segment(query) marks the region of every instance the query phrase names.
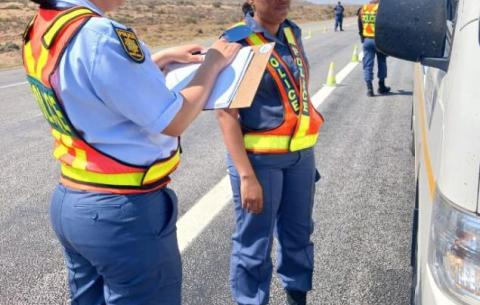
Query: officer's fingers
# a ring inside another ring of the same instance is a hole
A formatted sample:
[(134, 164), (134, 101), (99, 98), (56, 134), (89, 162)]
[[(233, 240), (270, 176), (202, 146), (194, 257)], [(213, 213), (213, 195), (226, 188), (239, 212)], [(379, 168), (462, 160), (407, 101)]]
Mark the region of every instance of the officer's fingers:
[(189, 44), (184, 46), (185, 50), (190, 53), (201, 52), (205, 50), (206, 49), (202, 46), (198, 44)]
[(191, 55), (190, 58), (190, 62), (193, 63), (203, 62), (204, 60), (204, 56), (202, 55)]
[(254, 201), (251, 199), (247, 199), (246, 202), (245, 208), (248, 212), (252, 213), (256, 213), (256, 210)]
[(257, 204), (255, 198), (252, 198), (249, 202), (249, 209), (248, 207), (249, 212), (256, 214), (257, 212)]
[(263, 198), (259, 197), (261, 198), (258, 198), (256, 208), (257, 213), (260, 214), (263, 210)]
[(242, 201), (242, 207), (243, 209), (247, 209), (248, 211), (249, 204), (248, 206), (248, 202), (244, 199)]

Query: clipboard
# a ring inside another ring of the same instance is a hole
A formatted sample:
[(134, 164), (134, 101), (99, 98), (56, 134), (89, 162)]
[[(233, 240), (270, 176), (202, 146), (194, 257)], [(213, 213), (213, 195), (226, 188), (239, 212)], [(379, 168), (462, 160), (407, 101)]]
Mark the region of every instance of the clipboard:
[(251, 46), (252, 50), (254, 53), (253, 57), (249, 65), (234, 97), (228, 108), (246, 108), (250, 107), (256, 94), (259, 85), (263, 76), (271, 55), (274, 49), (275, 43), (271, 43)]
[[(204, 106), (204, 110), (209, 110), (235, 108), (246, 108), (251, 106), (256, 93), (275, 45), (274, 43), (266, 43), (268, 44), (244, 47), (237, 56), (230, 65), (225, 68), (218, 76), (215, 86), (212, 90), (209, 98)], [(165, 77), (167, 87), (176, 92), (180, 92), (192, 80), (201, 64), (173, 64)]]

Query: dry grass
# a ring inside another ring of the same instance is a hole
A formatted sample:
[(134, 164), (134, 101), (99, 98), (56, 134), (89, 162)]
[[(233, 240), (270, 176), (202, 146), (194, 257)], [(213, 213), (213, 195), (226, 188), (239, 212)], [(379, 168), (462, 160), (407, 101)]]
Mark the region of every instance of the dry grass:
[[(225, 0), (221, 1), (215, 0), (191, 1), (169, 0), (130, 0), (126, 5), (110, 16), (111, 17), (133, 28), (141, 39), (151, 46), (163, 46), (209, 37), (218, 36), (225, 28), (241, 19), (241, 8), (242, 0)], [(28, 0), (14, 1), (0, 0), (0, 68), (15, 66), (21, 64), (21, 36), (25, 26), (36, 11), (37, 6)], [(291, 12), (290, 18), (299, 23), (303, 22), (325, 20), (333, 17), (333, 6), (326, 6), (316, 5), (294, 0)], [(347, 10), (347, 15), (353, 15), (355, 8), (350, 6)]]

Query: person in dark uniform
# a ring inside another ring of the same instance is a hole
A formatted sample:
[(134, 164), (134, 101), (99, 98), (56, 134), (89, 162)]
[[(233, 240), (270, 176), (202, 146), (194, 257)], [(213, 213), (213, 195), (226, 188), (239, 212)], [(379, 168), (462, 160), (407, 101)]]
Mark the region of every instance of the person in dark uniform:
[(340, 0), (335, 7), (334, 9), (335, 15), (335, 30), (336, 32), (339, 27), (340, 31), (344, 31), (343, 29), (343, 25), (344, 11), (345, 11), (344, 7), (341, 3)]
[(243, 45), (259, 45), (270, 42), (275, 42), (273, 53), (250, 108), (237, 110), (229, 109), (216, 111), (228, 152), (227, 163), (232, 188), (236, 222), (233, 237), (230, 275), (232, 295), (238, 305), (263, 305), (268, 303), (273, 269), (271, 255), (273, 237), (277, 237), (279, 244), (276, 269), (287, 295), (288, 305), (306, 305), (306, 295), (312, 288), (313, 260), (313, 244), (310, 238), (313, 231), (312, 211), (315, 191), (315, 184), (320, 178), (315, 165), (314, 149), (323, 118), (312, 105), (308, 90), (309, 70), (301, 39), (301, 29), (287, 17), (291, 1), (250, 0), (244, 7), (245, 17), (244, 21), (227, 30), (224, 35), (227, 39), (239, 42)]
[(236, 54), (241, 45), (219, 40), (207, 52), (203, 63), (191, 83), (180, 93), (170, 91), (166, 86), (162, 69), (172, 62), (197, 62), (203, 59), (192, 54), (202, 50), (202, 46), (192, 45), (168, 49), (152, 54), (131, 29), (105, 16), (106, 12), (117, 9), (125, 0), (33, 0), (41, 6), (24, 34), (23, 59), (28, 81), (33, 91), (34, 96), (50, 126), (55, 141), (54, 156), (60, 163), (61, 171), (60, 181), (53, 194), (50, 211), (52, 226), (64, 250), (72, 305), (181, 305), (181, 263), (176, 234), (177, 200), (174, 192), (167, 187), (169, 176), (177, 167), (180, 157), (178, 138), (201, 111), (214, 85), (217, 76)]
[(363, 54), (364, 52), (363, 63), (364, 79), (367, 86), (367, 96), (374, 97), (373, 82), (373, 70), (375, 58), (377, 58), (378, 70), (378, 93), (383, 95), (390, 92), (391, 88), (385, 85), (385, 80), (387, 77), (387, 68), (386, 55), (378, 51), (375, 44), (375, 26), (377, 13), (379, 4), (379, 0), (372, 0), (369, 4), (365, 4), (358, 12), (358, 21), (359, 33), (363, 47)]

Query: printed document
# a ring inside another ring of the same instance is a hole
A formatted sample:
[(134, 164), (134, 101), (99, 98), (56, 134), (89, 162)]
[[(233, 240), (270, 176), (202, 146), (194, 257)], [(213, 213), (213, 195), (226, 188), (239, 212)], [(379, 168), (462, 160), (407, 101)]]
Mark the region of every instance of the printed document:
[[(252, 59), (254, 54), (251, 47), (243, 47), (229, 66), (225, 67), (218, 77), (216, 83), (207, 103), (204, 108), (206, 110), (211, 109), (228, 108), (235, 96), (242, 80)], [(172, 91), (179, 92), (186, 87), (193, 78), (200, 65), (201, 64), (176, 64), (168, 66), (170, 71), (166, 74), (166, 86)]]

